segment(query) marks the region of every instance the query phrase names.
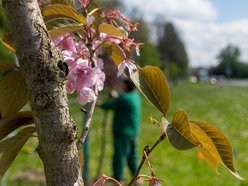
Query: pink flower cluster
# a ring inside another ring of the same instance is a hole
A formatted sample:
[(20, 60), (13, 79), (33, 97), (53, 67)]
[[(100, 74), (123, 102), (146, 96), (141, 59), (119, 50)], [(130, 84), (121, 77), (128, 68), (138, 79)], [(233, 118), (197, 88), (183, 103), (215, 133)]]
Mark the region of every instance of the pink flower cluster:
[[(101, 33), (99, 38), (103, 41), (113, 43), (120, 46), (120, 49), (124, 49), (123, 54), (125, 55), (125, 59), (123, 61), (118, 67), (118, 73), (117, 75), (119, 76), (124, 72), (125, 68), (128, 68), (129, 74), (136, 70), (136, 66), (133, 60), (127, 58), (125, 54), (125, 49), (128, 53), (129, 52), (134, 49), (135, 50), (137, 55), (139, 56), (140, 52), (139, 48), (142, 43), (138, 43), (134, 42), (134, 39), (130, 39), (126, 37), (123, 37), (105, 34), (106, 33)], [(111, 10), (107, 10), (102, 13), (104, 13), (103, 17), (106, 17), (110, 24), (111, 24), (120, 30), (128, 36), (131, 32), (139, 30), (137, 28), (138, 23), (132, 24), (129, 20), (129, 19), (124, 16), (120, 13), (120, 11)]]
[[(128, 32), (134, 31), (138, 31), (137, 27), (138, 25), (138, 23), (132, 24), (129, 20), (129, 19), (124, 16), (119, 12), (121, 11), (112, 10), (108, 10), (106, 13), (106, 17), (109, 19), (110, 23), (117, 27), (121, 26), (125, 28)], [(123, 24), (119, 25), (116, 20), (117, 19), (121, 21), (118, 21), (122, 23)]]
[[(122, 74), (127, 67), (131, 75), (137, 68), (133, 60), (126, 58), (126, 52), (131, 52), (134, 48), (138, 56), (140, 43), (135, 43), (134, 40), (126, 37), (121, 37), (114, 35), (109, 35), (105, 33), (98, 33), (94, 24), (95, 20), (103, 20), (103, 22), (111, 24), (121, 31), (127, 36), (133, 31), (137, 31), (137, 24), (133, 24), (118, 11), (108, 10), (107, 11), (99, 9), (102, 13), (99, 18), (92, 15), (86, 15), (87, 24), (84, 25), (84, 30), (75, 34), (71, 33), (58, 38), (54, 41), (55, 45), (59, 47), (63, 53), (65, 62), (68, 64), (69, 72), (68, 77), (67, 90), (68, 94), (77, 93), (77, 101), (82, 105), (91, 102), (97, 98), (98, 91), (103, 89), (105, 79), (105, 75), (102, 70), (103, 68), (103, 61), (98, 57), (101, 55), (103, 43), (107, 42), (117, 45), (125, 57), (122, 62), (118, 67), (118, 77)], [(83, 10), (86, 10), (91, 0), (78, 0)]]
[(74, 38), (70, 35), (66, 35), (59, 38), (54, 41), (55, 45), (59, 47), (64, 55), (65, 62), (68, 64), (69, 70), (68, 78), (67, 89), (68, 94), (72, 94), (75, 90), (77, 93), (77, 101), (82, 105), (86, 104), (87, 102), (91, 102), (96, 99), (97, 92), (102, 90), (104, 85), (105, 75), (102, 70), (103, 68), (103, 63), (101, 59), (96, 56), (93, 58), (90, 57), (90, 52), (83, 42), (80, 41), (76, 42)]

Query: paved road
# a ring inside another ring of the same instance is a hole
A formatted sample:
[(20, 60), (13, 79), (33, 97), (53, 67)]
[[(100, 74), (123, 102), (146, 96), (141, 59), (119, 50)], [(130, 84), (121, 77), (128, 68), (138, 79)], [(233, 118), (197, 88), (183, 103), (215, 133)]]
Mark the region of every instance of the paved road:
[(237, 86), (242, 86), (246, 87), (247, 86), (248, 88), (248, 79), (242, 80), (238, 80), (234, 79), (236, 80), (233, 79), (231, 80), (222, 80), (224, 81), (218, 83), (222, 84), (225, 84)]

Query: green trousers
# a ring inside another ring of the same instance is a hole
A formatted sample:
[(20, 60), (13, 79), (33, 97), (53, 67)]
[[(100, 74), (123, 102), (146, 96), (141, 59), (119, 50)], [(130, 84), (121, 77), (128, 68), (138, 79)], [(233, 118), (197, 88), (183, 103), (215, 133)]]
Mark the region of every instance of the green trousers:
[(122, 180), (123, 180), (124, 176), (123, 174), (125, 165), (127, 164), (131, 172), (132, 176), (134, 175), (137, 170), (138, 166), (138, 161), (137, 144), (137, 140), (135, 137), (119, 136), (115, 136), (114, 139), (114, 149), (113, 166), (113, 170), (114, 178), (119, 181)]

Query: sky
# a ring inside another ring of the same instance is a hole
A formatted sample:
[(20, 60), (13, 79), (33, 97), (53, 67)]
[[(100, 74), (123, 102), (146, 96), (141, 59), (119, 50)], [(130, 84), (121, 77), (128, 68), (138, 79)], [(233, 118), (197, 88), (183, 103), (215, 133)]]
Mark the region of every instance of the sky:
[(140, 11), (148, 22), (153, 21), (158, 15), (162, 19), (172, 21), (185, 45), (188, 54), (191, 67), (207, 67), (214, 66), (218, 64), (216, 57), (220, 51), (222, 49), (229, 44), (239, 47), (241, 51), (241, 59), (248, 62), (248, 13), (247, 9), (248, 5), (248, 0), (123, 0), (127, 8), (136, 7), (136, 9)]

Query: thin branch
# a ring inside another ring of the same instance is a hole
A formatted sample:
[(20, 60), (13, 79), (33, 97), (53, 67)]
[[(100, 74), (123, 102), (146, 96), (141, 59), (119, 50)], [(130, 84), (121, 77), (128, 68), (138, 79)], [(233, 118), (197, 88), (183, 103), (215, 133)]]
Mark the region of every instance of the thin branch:
[[(144, 154), (142, 158), (142, 159), (138, 168), (135, 174), (130, 182), (127, 186), (130, 186), (134, 184), (137, 178), (138, 177), (141, 170), (143, 166), (146, 159), (146, 157)], [(166, 136), (166, 135), (164, 132), (160, 137), (150, 149), (149, 146), (145, 146), (144, 151), (146, 153), (147, 157), (150, 155), (150, 154), (154, 149)]]
[(90, 108), (87, 113), (86, 118), (86, 122), (84, 128), (80, 137), (78, 140), (77, 144), (77, 148), (80, 149), (82, 148), (82, 146), (84, 143), (89, 131), (92, 118), (94, 111), (96, 105), (97, 99), (95, 100), (91, 103), (90, 104)]
[(152, 177), (155, 177), (155, 174), (152, 166), (149, 160), (148, 156), (144, 150), (144, 155), (146, 159), (150, 172)]
[(95, 186), (99, 183), (102, 185), (104, 185), (105, 182), (109, 180), (111, 180), (117, 184), (118, 186), (122, 186), (122, 184), (115, 179), (111, 177), (104, 174), (103, 174), (101, 178), (94, 183), (93, 186)]

